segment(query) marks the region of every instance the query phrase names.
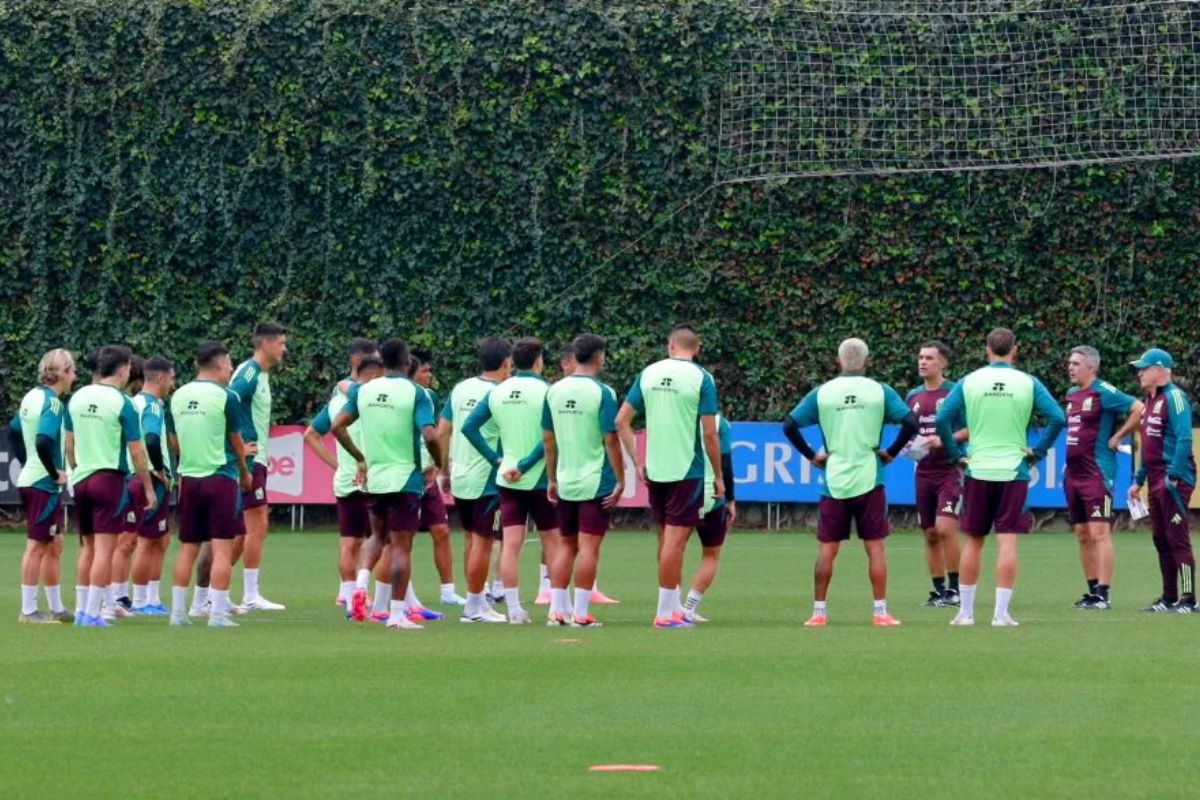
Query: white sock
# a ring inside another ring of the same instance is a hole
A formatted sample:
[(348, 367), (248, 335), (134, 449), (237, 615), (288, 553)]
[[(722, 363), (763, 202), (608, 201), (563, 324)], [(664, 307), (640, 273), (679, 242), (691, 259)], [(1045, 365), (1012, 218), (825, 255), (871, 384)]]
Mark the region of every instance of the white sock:
[(141, 608), (148, 605), (147, 597), (148, 593), (148, 587), (144, 585), (139, 585), (133, 584), (133, 590), (132, 603), (135, 608)]
[(172, 605), (171, 610), (172, 616), (181, 617), (186, 615), (187, 597), (188, 587), (172, 586)]
[(424, 607), (417, 596), (413, 584), (410, 578), (405, 596), (404, 601), (408, 609), (410, 610)]
[(22, 614), (26, 615), (35, 613), (38, 609), (37, 601), (38, 593), (38, 588), (36, 584), (31, 586), (21, 584), (22, 610)]
[(407, 615), (407, 610), (404, 601), (396, 601), (392, 600), (390, 604), (390, 614), (388, 622), (390, 624), (398, 621)]
[(259, 569), (243, 568), (243, 575), (244, 586), (243, 590), (243, 604), (259, 598)]
[(127, 580), (118, 584), (119, 590), (118, 597), (130, 597), (130, 592), (131, 582)]
[(210, 591), (208, 587), (203, 587), (197, 586), (194, 591), (193, 596), (192, 608), (197, 611), (203, 611), (208, 603)]
[(86, 612), (86, 606), (88, 590), (87, 584), (75, 587), (76, 599), (75, 607), (78, 612)]
[(356, 585), (354, 581), (342, 581), (340, 587), (341, 597), (348, 603), (349, 603), (356, 590)]
[(456, 588), (454, 582), (441, 584), (441, 596), (444, 598), (448, 598), (456, 594)]
[(974, 607), (977, 589), (977, 585), (960, 584), (960, 609), (957, 615), (964, 618), (973, 618), (974, 614)]
[(674, 613), (674, 609), (675, 603), (671, 593), (677, 590), (660, 587), (658, 600), (657, 615), (659, 619), (670, 619)]
[(494, 580), (492, 583), (491, 593), (494, 598), (500, 598), (505, 596), (505, 587), (502, 580)]
[(121, 584), (113, 582), (108, 585), (105, 596), (106, 604), (111, 608), (116, 607)]
[(551, 587), (550, 582), (548, 569), (546, 564), (540, 565), (539, 580), (539, 594), (549, 592)]
[(229, 598), (229, 590), (220, 590), (210, 589), (210, 594), (212, 602), (212, 608), (210, 612), (212, 616), (227, 616), (230, 605)]
[(995, 604), (994, 617), (998, 619), (1003, 619), (1009, 617), (1009, 607), (1013, 591), (1011, 588), (1004, 588), (998, 587), (995, 591)]
[(694, 590), (689, 590), (684, 606), (685, 611), (690, 612), (695, 612), (703, 599), (704, 593)]
[(369, 586), (370, 574), (370, 570), (366, 569), (359, 569), (356, 574), (356, 579), (354, 585), (354, 589), (360, 589), (365, 591)]
[(564, 588), (560, 589), (555, 588), (551, 588), (551, 613), (566, 615), (571, 614), (569, 594), (568, 589)]
[(384, 612), (388, 611), (392, 596), (392, 589), (390, 584), (378, 581), (376, 581), (373, 608), (373, 612)]
[(160, 581), (156, 580), (150, 580), (147, 586), (147, 601), (149, 605), (160, 606), (162, 602), (160, 595)]
[(483, 593), (474, 593), (468, 592), (466, 604), (464, 608), (463, 615), (468, 617), (477, 616), (482, 612), (482, 607), (485, 603)]
[(681, 602), (681, 587), (675, 587), (673, 594), (674, 609), (673, 613), (678, 614), (683, 614), (685, 610)]
[(813, 606), (813, 616), (827, 616), (827, 602), (823, 600), (814, 601)]
[(589, 609), (590, 599), (592, 588), (582, 588), (576, 585), (574, 595), (574, 617), (577, 619), (583, 619), (589, 615)]
[(886, 599), (876, 599), (874, 602), (874, 614), (877, 616), (887, 616), (887, 603)]
[(510, 613), (515, 610), (523, 610), (521, 604), (519, 591), (519, 587), (506, 587), (505, 592), (505, 598), (506, 604)]
[(61, 594), (61, 587), (58, 585), (44, 586), (44, 591), (51, 613), (59, 613), (65, 610), (63, 604)]
[(96, 586), (89, 586), (88, 591), (86, 607), (86, 611), (88, 615), (94, 617), (99, 616), (102, 602), (107, 590), (106, 587)]

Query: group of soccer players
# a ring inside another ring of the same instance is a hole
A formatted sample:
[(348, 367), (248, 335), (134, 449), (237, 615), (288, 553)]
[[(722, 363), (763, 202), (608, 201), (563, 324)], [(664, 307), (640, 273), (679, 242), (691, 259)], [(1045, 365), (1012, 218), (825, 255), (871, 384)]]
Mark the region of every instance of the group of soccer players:
[[(1195, 482), (1190, 400), (1172, 381), (1173, 358), (1161, 349), (1150, 349), (1132, 363), (1147, 399), (1139, 401), (1099, 379), (1100, 357), (1092, 346), (1072, 348), (1067, 361), (1072, 388), (1061, 406), (1037, 379), (1014, 367), (1018, 349), (1015, 334), (1003, 328), (988, 333), (985, 345), (987, 364), (955, 383), (945, 378), (951, 351), (937, 340), (920, 347), (917, 368), (923, 382), (903, 400), (892, 388), (865, 377), (869, 351), (861, 339), (844, 340), (837, 353), (842, 375), (812, 390), (785, 421), (785, 435), (802, 454), (825, 472), (818, 535), (814, 610), (806, 625), (817, 627), (828, 624), (826, 597), (840, 543), (848, 539), (852, 520), (866, 548), (875, 603), (874, 625), (897, 626), (886, 605), (887, 565), (884, 543), (889, 531), (882, 469), (904, 451), (917, 460), (916, 495), (919, 523), (926, 536), (926, 554), (934, 587), (927, 605), (957, 607), (953, 626), (973, 625), (982, 554), (988, 534), (995, 533), (998, 551), (993, 626), (1017, 626), (1009, 610), (1017, 573), (1019, 537), (1033, 528), (1027, 500), (1031, 468), (1045, 458), (1064, 425), (1067, 429), (1065, 490), (1069, 520), (1078, 535), (1087, 590), (1074, 606), (1092, 611), (1112, 608), (1113, 549), (1111, 530), (1117, 452), (1125, 435), (1139, 428), (1143, 455), (1128, 497), (1136, 505), (1143, 486), (1147, 487), (1152, 530), (1162, 576), (1162, 595), (1143, 610), (1150, 612), (1195, 613), (1194, 564), (1188, 526), (1188, 505)], [(826, 447), (819, 453), (806, 441), (802, 429), (819, 424)], [(1046, 424), (1038, 443), (1029, 448), (1027, 434), (1037, 416)], [(884, 424), (899, 423), (899, 432), (888, 448), (881, 447)], [(960, 553), (959, 528), (965, 536)]]
[[(543, 378), (545, 354), (539, 339), (484, 338), (479, 345), (480, 374), (458, 383), (442, 406), (432, 388), (432, 357), (398, 340), (355, 339), (349, 348), (350, 376), (338, 382), (304, 436), (317, 455), (332, 467), (340, 533), (338, 598), (349, 618), (408, 630), (444, 616), (421, 605), (411, 581), (413, 539), (421, 529), (431, 533), (443, 605), (462, 605), (461, 622), (527, 624), (533, 620), (521, 601), (519, 565), (527, 529), (536, 527), (542, 543), (542, 587), (551, 626), (600, 627), (590, 604), (611, 601), (596, 586), (601, 544), (626, 483), (627, 460), (645, 480), (658, 533), (659, 596), (654, 627), (683, 629), (703, 620), (697, 608), (715, 578), (724, 541), (736, 515), (729, 423), (721, 416), (714, 377), (696, 363), (701, 344), (694, 329), (679, 325), (668, 336), (667, 357), (644, 368), (623, 400), (601, 379), (607, 344), (596, 334), (579, 335), (563, 359), (563, 376), (552, 385)], [(933, 586), (928, 605), (958, 608), (953, 625), (972, 625), (985, 538), (994, 531), (999, 549), (993, 626), (1016, 626), (1009, 609), (1016, 577), (1018, 538), (1033, 527), (1026, 500), (1031, 470), (1067, 426), (1066, 496), (1088, 587), (1077, 608), (1108, 609), (1113, 570), (1112, 495), (1120, 440), (1140, 428), (1143, 458), (1129, 500), (1147, 483), (1150, 516), (1163, 579), (1162, 595), (1146, 611), (1190, 613), (1196, 611), (1187, 506), (1195, 481), (1189, 400), (1171, 381), (1171, 355), (1153, 348), (1133, 363), (1147, 398), (1141, 402), (1098, 379), (1099, 354), (1088, 346), (1070, 351), (1065, 411), (1037, 379), (1013, 367), (1018, 345), (1011, 331), (997, 328), (985, 339), (988, 364), (955, 383), (946, 378), (951, 351), (937, 340), (920, 347), (916, 366), (922, 381), (906, 398), (867, 376), (867, 344), (850, 338), (839, 347), (840, 376), (812, 390), (786, 418), (783, 433), (824, 474), (811, 627), (827, 625), (826, 596), (838, 550), (854, 525), (867, 550), (876, 626), (899, 625), (886, 606), (888, 514), (882, 469), (903, 452), (918, 460), (915, 497)], [(92, 355), (93, 382), (62, 401), (75, 382), (75, 361), (67, 350), (50, 350), (39, 364), (39, 385), (26, 394), (11, 425), (29, 534), (21, 569), (22, 621), (104, 627), (126, 615), (168, 616), (173, 626), (204, 616), (212, 627), (236, 627), (232, 617), (254, 610), (283, 610), (259, 591), (259, 573), (268, 527), (266, 485), (271, 398), (269, 375), (287, 356), (286, 330), (264, 323), (255, 331), (253, 356), (235, 370), (228, 350), (219, 343), (202, 343), (195, 356), (196, 379), (176, 390), (174, 364), (163, 358), (140, 359), (123, 346), (105, 346)], [(59, 589), (64, 485), (70, 480), (81, 542), (75, 613), (66, 612)], [(179, 548), (169, 611), (159, 594), (173, 486), (178, 486)], [(452, 498), (466, 536), (466, 598), (456, 593), (445, 491)], [(682, 594), (684, 553), (693, 530), (702, 542), (702, 560), (686, 598)], [(244, 601), (235, 606), (229, 596), (232, 568), (243, 558)], [(632, 426), (640, 414), (647, 432), (643, 459)], [(1032, 449), (1025, 438), (1036, 416), (1046, 429)], [(803, 433), (819, 425), (825, 447), (815, 451)], [(881, 442), (885, 423), (900, 424), (899, 435), (884, 449)], [(38, 583), (44, 586), (50, 613), (38, 611)], [(372, 572), (377, 577), (374, 603), (366, 598)], [(196, 586), (190, 610), (186, 597), (195, 570)], [(336, 455), (323, 444), (328, 433), (337, 441)]]
[[(24, 465), (17, 481), (27, 519), (28, 541), (21, 568), (23, 622), (48, 623), (72, 622), (81, 627), (109, 627), (117, 617), (169, 615), (173, 625), (190, 625), (190, 617), (207, 617), (211, 627), (237, 626), (229, 617), (252, 610), (281, 611), (285, 606), (267, 600), (259, 590), (259, 572), (268, 528), (266, 503), (267, 445), (271, 411), (269, 374), (287, 354), (286, 332), (279, 325), (263, 324), (255, 331), (253, 356), (235, 370), (228, 349), (217, 343), (203, 343), (195, 355), (196, 379), (175, 391), (175, 365), (163, 357), (143, 359), (121, 344), (102, 347), (91, 355), (92, 383), (73, 392), (67, 405), (61, 400), (77, 379), (73, 354), (60, 348), (46, 353), (39, 364), (39, 385), (25, 395), (9, 428), (15, 454)], [(59, 575), (65, 519), (63, 497), (69, 481), (81, 547), (77, 568), (75, 613), (67, 612), (61, 598)], [(174, 569), (171, 609), (164, 607), (159, 586), (169, 539), (171, 493), (177, 478), (180, 549)], [(242, 604), (234, 605), (228, 597), (232, 566), (244, 558)], [(50, 613), (38, 611), (38, 580), (45, 588)], [(194, 602), (189, 614), (185, 597), (197, 564)]]

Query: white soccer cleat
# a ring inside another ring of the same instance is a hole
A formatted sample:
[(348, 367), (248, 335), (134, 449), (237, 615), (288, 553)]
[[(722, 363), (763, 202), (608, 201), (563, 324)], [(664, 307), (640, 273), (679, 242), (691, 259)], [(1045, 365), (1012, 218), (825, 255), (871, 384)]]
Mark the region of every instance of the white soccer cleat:
[(687, 611), (685, 610), (683, 614), (684, 619), (693, 623), (707, 623), (709, 620), (701, 615), (696, 611)]
[(207, 605), (201, 608), (195, 606), (191, 607), (187, 615), (192, 618), (207, 618), (210, 614), (209, 606)]
[(973, 626), (975, 623), (973, 616), (967, 616), (960, 613), (951, 620), (949, 624), (953, 626)]
[(192, 625), (191, 620), (186, 616), (172, 613), (169, 620), (169, 625), (173, 627), (183, 627)]
[(286, 610), (286, 606), (282, 604), (272, 602), (260, 595), (254, 598), (244, 599), (242, 606), (247, 610), (262, 611), (281, 611)]
[(510, 611), (508, 618), (508, 623), (512, 625), (532, 624), (532, 619), (528, 612), (522, 608)]
[(451, 593), (447, 594), (443, 594), (440, 599), (441, 605), (453, 606), (457, 606), (461, 607), (466, 605), (466, 599), (456, 593)]
[(412, 621), (405, 615), (395, 616), (389, 618), (386, 627), (390, 630), (423, 630), (424, 626)]
[(213, 628), (232, 628), (239, 627), (239, 624), (230, 619), (226, 614), (213, 614), (209, 616), (208, 627)]
[(991, 623), (993, 627), (1016, 627), (1020, 624), (1010, 616), (1006, 615), (1002, 617), (994, 617)]

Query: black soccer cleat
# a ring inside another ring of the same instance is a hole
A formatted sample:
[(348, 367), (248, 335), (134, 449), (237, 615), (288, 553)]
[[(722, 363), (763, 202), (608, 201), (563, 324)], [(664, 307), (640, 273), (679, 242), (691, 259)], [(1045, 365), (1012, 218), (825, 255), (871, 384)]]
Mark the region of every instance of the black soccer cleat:
[(1150, 605), (1142, 609), (1143, 612), (1152, 613), (1170, 613), (1175, 611), (1176, 601), (1168, 601), (1160, 597), (1152, 602)]
[(1099, 595), (1091, 595), (1084, 605), (1077, 607), (1087, 610), (1109, 610), (1112, 606), (1110, 601), (1106, 598)]
[(958, 591), (951, 589), (947, 589), (940, 597), (936, 604), (940, 607), (949, 607), (956, 608), (960, 606), (960, 597)]
[(1095, 596), (1089, 592), (1085, 592), (1080, 599), (1079, 599), (1073, 604), (1073, 608), (1080, 609), (1088, 608), (1088, 604)]
[(117, 599), (118, 604), (127, 611), (132, 611), (133, 606), (131, 600), (128, 596), (122, 596)]
[(941, 605), (942, 594), (937, 591), (931, 591), (928, 600), (922, 605), (925, 607), (937, 607)]
[(1196, 601), (1192, 599), (1183, 599), (1172, 606), (1171, 610), (1177, 613), (1184, 613), (1189, 614), (1198, 612)]

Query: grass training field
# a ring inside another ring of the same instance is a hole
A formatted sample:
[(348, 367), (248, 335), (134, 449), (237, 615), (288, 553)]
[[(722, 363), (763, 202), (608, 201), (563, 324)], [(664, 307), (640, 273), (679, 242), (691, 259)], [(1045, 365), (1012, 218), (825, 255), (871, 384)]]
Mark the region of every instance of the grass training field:
[[(843, 550), (831, 593), (829, 628), (804, 629), (811, 605), (813, 534), (735, 533), (728, 542), (722, 573), (701, 609), (713, 622), (691, 630), (654, 630), (654, 538), (646, 534), (610, 534), (601, 566), (601, 585), (624, 604), (594, 609), (606, 627), (594, 630), (459, 624), (455, 615), (415, 633), (347, 623), (337, 607), (334, 534), (274, 534), (267, 551), (263, 591), (289, 607), (285, 613), (252, 615), (239, 630), (170, 629), (164, 619), (129, 620), (108, 631), (17, 624), (16, 580), (23, 535), (0, 535), (0, 570), (11, 588), (0, 628), (0, 798), (369, 798), (699, 797), (1046, 798), (1196, 796), (1200, 791), (1196, 735), (1200, 711), (1200, 618), (1137, 613), (1158, 591), (1156, 560), (1146, 532), (1120, 534), (1113, 611), (1083, 612), (1069, 608), (1083, 588), (1074, 536), (1046, 533), (1025, 538), (1013, 610), (1019, 629), (990, 628), (993, 582), (987, 571), (973, 629), (950, 628), (951, 610), (920, 608), (928, 590), (920, 536), (907, 532), (892, 537), (890, 605), (902, 628), (874, 629), (863, 555), (857, 541)], [(437, 598), (429, 541), (417, 541), (417, 587), (427, 603)], [(661, 764), (654, 774), (594, 774), (587, 767), (607, 763)], [(537, 544), (526, 549), (523, 596), (533, 611)], [(70, 541), (64, 563), (73, 566), (76, 544)]]

